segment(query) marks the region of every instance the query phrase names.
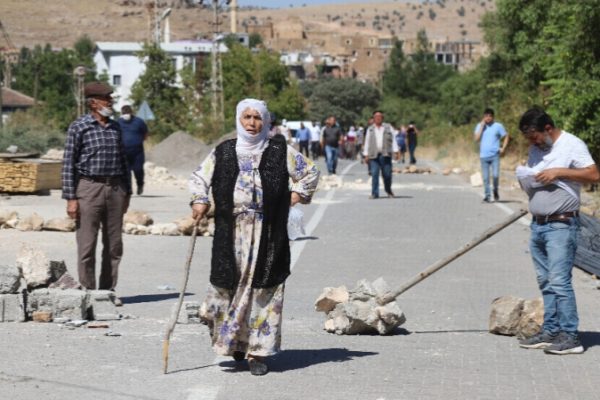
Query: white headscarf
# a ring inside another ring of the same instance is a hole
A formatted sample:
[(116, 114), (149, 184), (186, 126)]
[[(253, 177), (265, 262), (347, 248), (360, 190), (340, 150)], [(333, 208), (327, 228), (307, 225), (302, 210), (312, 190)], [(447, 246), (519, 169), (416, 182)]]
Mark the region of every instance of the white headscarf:
[[(265, 102), (261, 100), (247, 98), (241, 101), (237, 104), (236, 111), (236, 126), (237, 136), (236, 151), (239, 153), (249, 153), (253, 154), (262, 153), (266, 147), (268, 140), (268, 135), (270, 128), (270, 115)], [(252, 109), (258, 111), (261, 116), (263, 125), (261, 131), (257, 134), (254, 135), (247, 132), (244, 128), (240, 121), (243, 113), (246, 109)]]

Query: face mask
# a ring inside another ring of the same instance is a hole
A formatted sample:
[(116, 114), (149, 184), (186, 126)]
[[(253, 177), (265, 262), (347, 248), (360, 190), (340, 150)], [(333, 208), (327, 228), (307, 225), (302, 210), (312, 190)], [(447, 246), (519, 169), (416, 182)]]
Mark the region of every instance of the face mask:
[(99, 114), (104, 117), (108, 117), (107, 118), (113, 115), (114, 111), (112, 108), (113, 107), (101, 107), (98, 111)]
[(125, 121), (127, 121), (131, 120), (132, 115), (130, 114), (122, 114), (121, 118), (122, 117)]

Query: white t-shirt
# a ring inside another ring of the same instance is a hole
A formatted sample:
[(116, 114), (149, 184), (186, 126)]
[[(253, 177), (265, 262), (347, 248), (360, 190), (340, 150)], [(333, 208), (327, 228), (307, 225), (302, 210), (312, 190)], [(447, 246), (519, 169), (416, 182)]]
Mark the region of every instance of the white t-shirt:
[(310, 140), (313, 142), (320, 142), (321, 130), (320, 126), (313, 126), (313, 127), (310, 131)]
[[(561, 134), (549, 150), (543, 150), (533, 144), (529, 148), (528, 166), (534, 174), (552, 168), (571, 168), (576, 169), (590, 167), (594, 162), (585, 143), (577, 137), (562, 130)], [(529, 211), (535, 215), (548, 215), (578, 210), (580, 205), (580, 195), (581, 183), (569, 180), (561, 180), (555, 183), (538, 187), (524, 183), (524, 180), (520, 180), (524, 189), (529, 196)]]

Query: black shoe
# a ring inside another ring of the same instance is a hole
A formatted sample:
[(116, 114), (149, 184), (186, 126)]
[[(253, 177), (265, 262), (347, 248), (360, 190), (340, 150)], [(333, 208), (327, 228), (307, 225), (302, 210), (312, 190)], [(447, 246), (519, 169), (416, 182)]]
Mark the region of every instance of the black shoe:
[(549, 346), (544, 349), (544, 352), (548, 354), (564, 355), (571, 354), (580, 354), (584, 352), (584, 348), (581, 344), (578, 335), (574, 335), (563, 332), (561, 332), (556, 340)]
[(499, 201), (499, 194), (497, 190), (494, 190), (493, 193), (494, 201)]
[(553, 343), (558, 339), (558, 334), (542, 331), (528, 338), (523, 339), (519, 342), (519, 346), (523, 348), (532, 349), (545, 349), (553, 345)]
[(393, 198), (395, 197), (394, 193), (390, 191), (391, 192), (387, 192), (388, 199), (389, 198)]
[(249, 365), (250, 372), (252, 375), (259, 376), (264, 375), (268, 373), (268, 369), (267, 365), (263, 362), (259, 361), (255, 359), (251, 359), (248, 361)]
[(143, 185), (139, 185), (137, 188), (137, 195), (142, 195), (143, 191)]
[(245, 360), (245, 354), (244, 352), (236, 351), (233, 353), (233, 357), (236, 362), (241, 362)]
[(483, 200), (483, 202), (488, 203), (493, 203), (493, 202), (489, 196), (486, 196)]

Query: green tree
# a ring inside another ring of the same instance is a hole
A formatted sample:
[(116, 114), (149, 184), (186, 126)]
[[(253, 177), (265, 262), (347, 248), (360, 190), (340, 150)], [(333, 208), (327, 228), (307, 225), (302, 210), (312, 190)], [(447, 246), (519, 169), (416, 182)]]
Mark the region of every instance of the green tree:
[(176, 70), (170, 57), (157, 45), (145, 43), (138, 56), (145, 64), (145, 71), (132, 86), (131, 97), (136, 107), (146, 100), (156, 116), (156, 121), (150, 121), (149, 130), (159, 138), (163, 138), (178, 130), (186, 129), (187, 108), (183, 104), (180, 90), (176, 85)]
[(253, 33), (249, 35), (249, 46), (251, 49), (262, 45), (263, 43), (263, 39), (261, 35), (257, 33)]

